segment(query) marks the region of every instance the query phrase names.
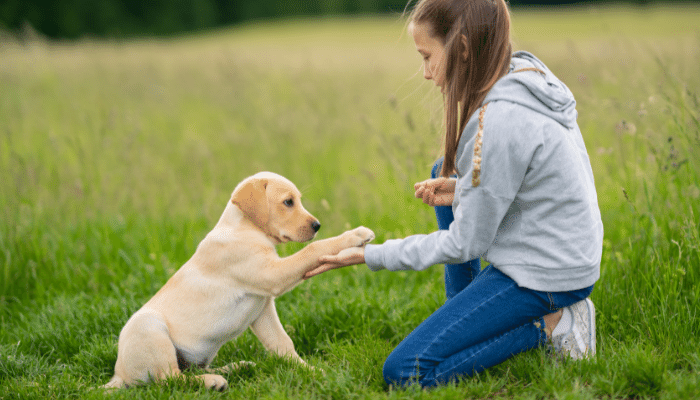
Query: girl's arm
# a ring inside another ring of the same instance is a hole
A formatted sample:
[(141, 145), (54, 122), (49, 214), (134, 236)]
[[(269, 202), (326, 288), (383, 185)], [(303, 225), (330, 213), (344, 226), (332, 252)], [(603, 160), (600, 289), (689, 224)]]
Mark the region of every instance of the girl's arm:
[(498, 228), (513, 199), (495, 195), (482, 186), (476, 188), (462, 189), (459, 194), (459, 203), (455, 210), (455, 220), (448, 229), (426, 234), (413, 235), (402, 239), (390, 239), (379, 245), (366, 245), (364, 254), (365, 262), (372, 271), (384, 269), (395, 271), (400, 270), (423, 270), (433, 265), (447, 263), (454, 264), (484, 256), (495, 239)]
[[(514, 221), (504, 221), (522, 184), (534, 153), (542, 145), (541, 132), (542, 118), (531, 117), (534, 112), (508, 102), (494, 102), (486, 110), (483, 145), (480, 159), (481, 183), (474, 188), (472, 180), (473, 162), (472, 158), (476, 135), (464, 140), (457, 164), (458, 170), (463, 172), (457, 181), (435, 179), (434, 183), (444, 183), (438, 189), (448, 188), (447, 183), (456, 182), (456, 187), (453, 191), (454, 221), (447, 230), (442, 230), (426, 235), (415, 235), (400, 239), (388, 240), (382, 245), (367, 245), (365, 249), (365, 262), (371, 270), (422, 270), (436, 264), (454, 264), (484, 256), (496, 241), (498, 229), (503, 224), (505, 230), (517, 219), (518, 214), (513, 210)], [(466, 132), (477, 132), (479, 118), (475, 115), (467, 125)], [(425, 185), (417, 184), (417, 193), (422, 199), (430, 185), (429, 181)], [(523, 118), (504, 118), (503, 116), (523, 114)], [(429, 201), (439, 198), (429, 194), (424, 197)], [(423, 185), (423, 192), (418, 193)]]

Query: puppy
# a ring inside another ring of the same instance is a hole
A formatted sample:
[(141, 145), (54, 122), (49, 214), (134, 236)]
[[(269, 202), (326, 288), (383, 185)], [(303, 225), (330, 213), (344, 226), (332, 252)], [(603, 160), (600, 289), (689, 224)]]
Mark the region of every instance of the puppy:
[[(291, 256), (279, 258), (274, 245), (290, 241), (303, 242), (311, 240), (320, 228), (320, 222), (303, 208), (300, 200), (301, 194), (294, 184), (282, 176), (268, 172), (261, 172), (242, 181), (236, 188), (216, 226), (200, 243), (191, 259), (184, 264), (150, 300), (129, 319), (120, 334), (114, 376), (103, 388), (119, 388), (174, 376), (191, 366), (203, 367), (209, 373), (197, 376), (206, 387), (218, 390), (227, 389), (228, 383), (223, 377), (206, 369), (221, 347), (249, 327), (268, 351), (306, 364), (296, 352), (277, 315), (274, 299), (301, 283), (305, 273), (320, 266), (318, 259), (323, 255), (334, 255), (347, 248), (362, 246), (374, 238), (372, 230), (360, 227), (336, 237), (313, 242)], [(241, 361), (219, 369), (225, 372), (246, 364)]]

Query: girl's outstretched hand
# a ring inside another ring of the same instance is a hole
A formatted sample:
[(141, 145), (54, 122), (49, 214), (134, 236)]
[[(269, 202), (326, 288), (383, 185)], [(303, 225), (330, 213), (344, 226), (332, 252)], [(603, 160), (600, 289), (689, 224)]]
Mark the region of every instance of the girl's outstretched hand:
[(456, 179), (440, 177), (441, 178), (430, 179), (425, 181), (419, 182), (414, 185), (415, 193), (415, 197), (421, 199), (426, 204), (432, 206), (452, 206), (456, 184)]
[(336, 256), (322, 256), (319, 260), (322, 264), (317, 268), (305, 274), (303, 279), (308, 279), (314, 276), (330, 270), (357, 264), (361, 264), (365, 262), (364, 255), (364, 247), (353, 247), (341, 251)]

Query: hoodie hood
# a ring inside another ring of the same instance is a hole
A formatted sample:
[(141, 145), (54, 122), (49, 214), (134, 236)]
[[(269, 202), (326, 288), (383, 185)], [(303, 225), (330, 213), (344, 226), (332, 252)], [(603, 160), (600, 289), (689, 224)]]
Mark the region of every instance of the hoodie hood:
[[(577, 115), (576, 102), (572, 93), (565, 84), (558, 79), (540, 60), (530, 53), (523, 51), (513, 53), (509, 73), (498, 81), (492, 88), (484, 100), (484, 104), (492, 101), (503, 100), (522, 105), (551, 118), (568, 128), (573, 128), (576, 124)], [(543, 71), (545, 75), (532, 71), (516, 72), (528, 68), (536, 68)]]

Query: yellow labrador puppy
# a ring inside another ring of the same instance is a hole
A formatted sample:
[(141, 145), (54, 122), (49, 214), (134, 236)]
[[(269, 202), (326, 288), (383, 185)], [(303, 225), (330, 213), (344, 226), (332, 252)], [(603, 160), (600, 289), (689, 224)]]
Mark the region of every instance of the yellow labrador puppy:
[[(268, 351), (305, 363), (296, 352), (277, 315), (274, 299), (299, 284), (305, 273), (320, 266), (319, 259), (322, 255), (334, 255), (347, 248), (362, 246), (374, 238), (373, 232), (362, 226), (336, 237), (313, 242), (291, 256), (279, 258), (274, 245), (290, 241), (303, 242), (313, 239), (321, 224), (301, 204), (299, 191), (292, 182), (277, 174), (262, 172), (244, 180), (235, 189), (218, 223), (199, 245), (195, 253), (142, 308), (129, 319), (120, 334), (114, 377), (103, 387), (118, 388), (173, 376), (190, 366), (206, 368), (223, 345), (238, 336), (249, 326)], [(198, 376), (206, 387), (219, 390), (227, 389), (227, 381), (218, 374), (209, 373)], [(246, 363), (235, 363), (221, 369), (226, 372)]]

